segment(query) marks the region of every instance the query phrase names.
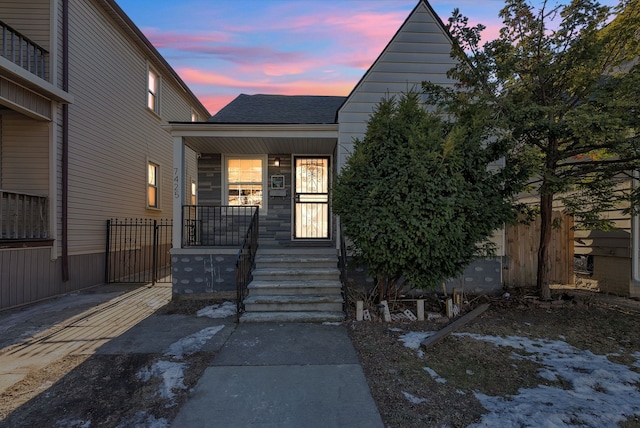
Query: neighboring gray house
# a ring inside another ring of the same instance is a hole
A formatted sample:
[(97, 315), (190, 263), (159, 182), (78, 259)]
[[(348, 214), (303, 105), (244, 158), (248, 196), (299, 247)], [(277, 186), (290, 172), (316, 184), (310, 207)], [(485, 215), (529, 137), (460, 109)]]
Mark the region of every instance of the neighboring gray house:
[[(197, 204), (183, 206), (184, 194), (175, 194), (174, 217), (177, 225), (182, 218), (182, 227), (174, 227), (173, 269), (174, 293), (180, 296), (205, 294), (220, 289), (235, 287), (235, 263), (240, 243), (228, 238), (239, 236), (239, 242), (245, 236), (247, 225), (240, 220), (253, 212), (241, 212), (242, 207), (259, 206), (259, 253), (268, 261), (258, 263), (253, 280), (262, 286), (264, 270), (281, 260), (274, 260), (273, 253), (292, 260), (294, 255), (312, 254), (315, 248), (328, 248), (336, 266), (336, 250), (340, 248), (339, 220), (332, 215), (330, 197), (331, 182), (345, 163), (351, 151), (354, 138), (363, 138), (367, 122), (377, 103), (383, 98), (405, 92), (427, 80), (444, 85), (454, 85), (445, 75), (455, 62), (450, 56), (452, 42), (444, 26), (426, 0), (420, 0), (386, 47), (347, 97), (256, 95), (240, 95), (206, 123), (172, 123), (167, 127), (174, 139), (174, 179), (178, 189), (185, 189), (185, 149), (198, 153)], [(478, 261), (453, 285), (468, 291), (493, 291), (501, 288), (501, 257), (493, 260)], [(298, 302), (296, 291), (280, 292), (280, 302)], [(497, 231), (495, 238), (501, 256), (504, 247), (502, 231)], [(276, 284), (269, 293), (277, 296), (283, 284)], [(260, 303), (277, 305), (263, 297)], [(279, 282), (295, 281), (281, 278)]]
[[(161, 127), (169, 121), (188, 121), (208, 118), (209, 113), (140, 31), (113, 0), (31, 0), (0, 2), (0, 310), (102, 283), (105, 279), (106, 219), (131, 217), (152, 219), (171, 218), (173, 197), (172, 175), (173, 153), (171, 136)], [(187, 151), (185, 174), (195, 180), (197, 174), (195, 153)], [(133, 254), (141, 248), (134, 243), (126, 243), (129, 253)]]

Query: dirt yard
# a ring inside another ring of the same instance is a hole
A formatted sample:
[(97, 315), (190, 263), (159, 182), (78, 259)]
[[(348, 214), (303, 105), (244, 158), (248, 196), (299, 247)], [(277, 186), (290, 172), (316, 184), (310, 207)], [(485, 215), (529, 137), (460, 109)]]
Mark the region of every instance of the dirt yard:
[[(546, 419), (557, 418), (555, 426), (601, 426), (640, 427), (640, 311), (604, 303), (587, 295), (541, 305), (522, 297), (475, 299), (474, 305), (490, 300), (491, 308), (454, 334), (425, 350), (418, 348), (419, 341), (447, 325), (449, 319), (427, 321), (359, 322), (349, 319), (346, 323), (386, 427), (465, 427), (475, 424), (479, 426), (540, 426)], [(184, 386), (162, 395), (161, 378), (143, 375), (168, 357), (161, 354), (71, 356), (32, 373), (0, 396), (0, 427), (44, 426), (61, 427), (167, 427), (215, 354), (198, 352), (184, 357), (178, 362), (184, 366)], [(166, 313), (193, 313), (203, 305), (163, 308)], [(428, 311), (442, 310), (438, 303), (431, 301)], [(581, 407), (580, 400), (587, 400), (593, 409)]]
[[(490, 309), (448, 337), (426, 349), (418, 348), (418, 341), (446, 325), (442, 321), (348, 322), (348, 328), (385, 425), (389, 427), (464, 427), (482, 422), (477, 426), (550, 426), (544, 423), (553, 420), (553, 426), (607, 426), (640, 427), (640, 352), (640, 305), (636, 310), (603, 303), (592, 295), (584, 294), (580, 297), (564, 294), (565, 300), (541, 304), (521, 296), (478, 300), (491, 302)], [(628, 389), (620, 397), (615, 396), (618, 385), (606, 383), (620, 370), (624, 371)], [(486, 402), (496, 404), (490, 410), (485, 407)], [(581, 389), (585, 383), (589, 384), (586, 393)], [(432, 310), (440, 309), (432, 302)], [(501, 414), (500, 403), (506, 410)]]

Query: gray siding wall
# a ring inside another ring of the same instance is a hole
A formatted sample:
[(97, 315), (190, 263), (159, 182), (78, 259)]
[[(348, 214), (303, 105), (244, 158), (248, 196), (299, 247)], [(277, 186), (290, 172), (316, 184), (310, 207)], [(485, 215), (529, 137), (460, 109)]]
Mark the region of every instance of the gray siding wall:
[(454, 61), (450, 56), (451, 43), (433, 15), (424, 5), (420, 4), (415, 11), (407, 20), (385, 50), (371, 67), (349, 97), (339, 112), (339, 141), (337, 171), (341, 169), (352, 150), (354, 138), (362, 138), (366, 130), (367, 122), (376, 105), (381, 99), (399, 94), (413, 88), (419, 89), (422, 81), (428, 80), (446, 85), (453, 84), (446, 76), (446, 72), (453, 66)]
[(70, 292), (103, 282), (105, 267), (105, 259), (103, 254), (90, 254), (71, 257), (69, 261), (69, 270), (74, 273), (68, 282), (61, 282), (61, 259), (51, 260), (51, 251), (49, 247), (39, 248), (0, 250), (0, 310), (22, 305)]
[(0, 115), (1, 131), (0, 136), (0, 189), (47, 196), (49, 192), (49, 123), (36, 121), (30, 119), (15, 113), (5, 113)]
[[(191, 116), (192, 106), (182, 90), (157, 64), (149, 63), (146, 56), (123, 32), (111, 18), (92, 1), (70, 0), (70, 91), (76, 100), (69, 108), (70, 115), (69, 146), (69, 246), (71, 255), (105, 251), (105, 221), (111, 217), (131, 217), (164, 218), (172, 215), (172, 140), (169, 134), (160, 127), (168, 121), (189, 121)], [(147, 167), (148, 160), (159, 165), (160, 209), (146, 209)], [(160, 116), (146, 108), (147, 71), (150, 64), (160, 76)]]
[(3, 0), (0, 3), (0, 19), (45, 49), (50, 50), (50, 0)]
[[(109, 14), (104, 11), (97, 0), (69, 0), (69, 91), (75, 98), (69, 109), (69, 264), (70, 280), (62, 283), (60, 252), (62, 196), (62, 107), (54, 104), (52, 124), (36, 122), (5, 113), (2, 118), (3, 137), (0, 150), (2, 186), (27, 192), (49, 194), (53, 188), (52, 213), (57, 229), (54, 254), (50, 248), (0, 249), (0, 308), (15, 306), (102, 283), (104, 279), (106, 220), (111, 217), (164, 218), (172, 216), (172, 138), (161, 126), (169, 121), (190, 121), (194, 102), (161, 63), (147, 54)], [(62, 87), (62, 2), (45, 0), (10, 0), (0, 2), (0, 18), (52, 52), (53, 83)], [(152, 161), (160, 165), (160, 210), (146, 209), (147, 161)], [(160, 76), (160, 115), (150, 112), (146, 106), (147, 70), (150, 63)], [(188, 152), (188, 174), (197, 175), (195, 153)], [(50, 23), (51, 4), (57, 5)]]

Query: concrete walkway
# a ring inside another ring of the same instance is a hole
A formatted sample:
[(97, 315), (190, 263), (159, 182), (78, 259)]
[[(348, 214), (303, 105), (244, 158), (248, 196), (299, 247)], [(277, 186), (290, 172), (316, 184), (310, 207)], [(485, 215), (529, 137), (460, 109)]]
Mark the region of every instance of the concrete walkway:
[(353, 346), (343, 325), (265, 323), (261, 324), (241, 324), (236, 328), (195, 387), (188, 402), (183, 406), (173, 423), (174, 427), (325, 427), (384, 427)]
[(0, 312), (0, 330), (2, 337), (0, 344), (0, 393), (21, 380), (31, 371), (42, 368), (68, 355), (91, 355), (111, 340), (119, 336), (169, 302), (171, 295), (171, 284), (164, 284), (159, 286), (132, 288), (127, 291), (122, 287), (103, 287), (88, 293), (77, 293), (14, 310)]
[(235, 324), (232, 317), (223, 320), (176, 314), (154, 314), (171, 299), (171, 284), (158, 284), (154, 286), (104, 286), (17, 309), (0, 312), (0, 394), (21, 380), (31, 371), (42, 368), (69, 355), (161, 353), (178, 340), (214, 325), (225, 326), (202, 346), (200, 350), (217, 353), (173, 423), (174, 427), (184, 428), (197, 427), (383, 427), (382, 422), (345, 326), (340, 324), (295, 324), (291, 323)]

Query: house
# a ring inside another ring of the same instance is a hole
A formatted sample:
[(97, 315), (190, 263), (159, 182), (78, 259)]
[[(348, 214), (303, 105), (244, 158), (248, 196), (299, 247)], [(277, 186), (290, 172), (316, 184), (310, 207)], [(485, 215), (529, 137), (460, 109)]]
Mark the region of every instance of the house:
[[(105, 282), (107, 220), (111, 218), (135, 218), (158, 219), (171, 217), (173, 198), (173, 139), (162, 127), (170, 121), (205, 120), (210, 114), (152, 45), (113, 0), (31, 0), (0, 2), (0, 309), (12, 307)], [(185, 175), (196, 180), (195, 153), (187, 151)], [(135, 244), (129, 243), (132, 254)]]
[[(403, 93), (427, 80), (444, 85), (452, 85), (446, 74), (453, 64), (450, 54), (452, 42), (443, 24), (426, 0), (420, 0), (385, 48), (347, 97), (256, 95), (240, 95), (206, 123), (173, 122), (167, 127), (174, 139), (174, 178), (178, 189), (185, 189), (187, 162), (184, 154), (191, 150), (198, 154), (197, 204), (184, 205), (185, 194), (179, 193), (174, 200), (174, 218), (177, 224), (182, 218), (182, 227), (174, 227), (172, 258), (173, 290), (176, 296), (200, 296), (219, 289), (235, 289), (236, 262), (244, 253), (239, 251), (251, 222), (247, 217), (255, 216), (259, 224), (258, 251), (274, 249), (273, 254), (286, 254), (290, 260), (296, 254), (311, 254), (313, 248), (328, 248), (333, 251), (333, 266), (336, 266), (336, 251), (342, 247), (339, 220), (332, 215), (330, 194), (331, 182), (345, 163), (351, 151), (354, 138), (364, 137), (370, 115), (381, 98)], [(503, 233), (499, 230), (494, 238), (499, 250), (498, 258), (478, 261), (468, 268), (463, 277), (452, 281), (449, 286), (476, 292), (501, 290)], [(295, 300), (291, 295), (280, 300)], [(265, 257), (275, 263), (274, 257)]]

